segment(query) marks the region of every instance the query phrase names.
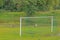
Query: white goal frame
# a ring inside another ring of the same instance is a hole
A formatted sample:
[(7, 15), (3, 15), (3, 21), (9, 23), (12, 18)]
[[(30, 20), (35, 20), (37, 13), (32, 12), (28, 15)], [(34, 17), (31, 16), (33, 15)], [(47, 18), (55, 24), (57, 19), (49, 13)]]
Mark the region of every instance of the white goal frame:
[(50, 18), (51, 20), (51, 32), (53, 32), (54, 24), (54, 19), (53, 21), (54, 17), (52, 16), (42, 16), (38, 17), (20, 17), (20, 37), (22, 33), (21, 27), (22, 29), (22, 19), (33, 18)]

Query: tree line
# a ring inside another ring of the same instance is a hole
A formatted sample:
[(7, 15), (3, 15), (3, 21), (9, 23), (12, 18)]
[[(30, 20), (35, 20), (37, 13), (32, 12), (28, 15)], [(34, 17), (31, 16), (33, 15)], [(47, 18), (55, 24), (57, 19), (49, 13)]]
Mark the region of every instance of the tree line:
[(60, 0), (0, 0), (0, 9), (2, 9), (12, 11), (22, 12), (22, 11), (26, 12), (28, 16), (31, 15), (33, 15), (34, 12), (39, 11), (47, 11), (51, 10), (60, 9), (60, 2), (59, 4)]

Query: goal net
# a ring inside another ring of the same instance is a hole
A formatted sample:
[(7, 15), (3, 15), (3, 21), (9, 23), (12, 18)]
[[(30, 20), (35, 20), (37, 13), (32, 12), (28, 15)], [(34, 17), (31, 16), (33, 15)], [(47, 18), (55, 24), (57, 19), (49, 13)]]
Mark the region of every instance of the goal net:
[[(34, 34), (32, 35), (37, 34), (37, 35), (40, 34), (41, 35), (49, 33), (53, 32), (53, 16), (41, 16), (39, 17), (20, 17), (20, 36), (28, 36), (26, 35), (30, 36), (28, 35), (32, 36), (30, 35)], [(46, 32), (47, 32), (48, 33), (46, 33)]]

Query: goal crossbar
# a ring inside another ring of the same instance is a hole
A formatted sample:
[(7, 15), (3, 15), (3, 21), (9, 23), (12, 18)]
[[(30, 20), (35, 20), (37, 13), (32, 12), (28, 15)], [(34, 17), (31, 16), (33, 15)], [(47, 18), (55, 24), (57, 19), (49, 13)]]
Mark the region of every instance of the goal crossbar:
[(52, 18), (54, 16), (43, 16), (39, 17), (19, 17), (21, 18), (25, 18), (23, 19), (28, 18)]

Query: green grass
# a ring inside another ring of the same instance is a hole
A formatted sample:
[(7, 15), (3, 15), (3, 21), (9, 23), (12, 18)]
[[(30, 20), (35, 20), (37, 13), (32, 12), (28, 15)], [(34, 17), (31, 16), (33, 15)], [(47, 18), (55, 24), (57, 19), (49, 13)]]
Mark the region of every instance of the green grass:
[(51, 32), (50, 27), (35, 27), (31, 26), (33, 27), (22, 27), (22, 37), (21, 35), (22, 40), (40, 40), (38, 39), (43, 40), (59, 40), (60, 38), (59, 39), (60, 36), (58, 36), (59, 32), (56, 30), (59, 29), (60, 29), (60, 27), (57, 27), (57, 29), (55, 27), (54, 30), (55, 28), (54, 32)]
[[(22, 36), (20, 37), (19, 31), (21, 30), (19, 29), (19, 19), (21, 16), (26, 16), (26, 14), (22, 12), (2, 12), (0, 13), (0, 40), (60, 40), (60, 36), (57, 36), (59, 32), (60, 33), (60, 12), (59, 11), (54, 11), (54, 12), (39, 12), (35, 14), (34, 16), (37, 16), (40, 17), (40, 16), (54, 16), (54, 32), (53, 32), (52, 33), (50, 32), (50, 27), (47, 26), (45, 27), (43, 26), (43, 27), (33, 27), (34, 26), (30, 27), (30, 24), (29, 27), (22, 27)], [(12, 25), (14, 24), (17, 25), (17, 27), (9, 27), (9, 26), (3, 25), (1, 26), (1, 23), (3, 24), (3, 23), (7, 23), (7, 25), (9, 24), (12, 24)], [(43, 22), (43, 20), (40, 21)], [(17, 25), (18, 24), (18, 25)], [(53, 36), (52, 36), (53, 35)]]
[(4, 27), (2, 28), (1, 26), (0, 31), (0, 40), (17, 40), (19, 37), (19, 28), (10, 28)]

